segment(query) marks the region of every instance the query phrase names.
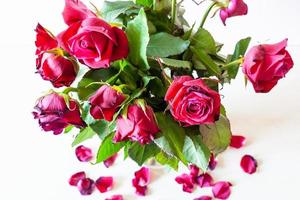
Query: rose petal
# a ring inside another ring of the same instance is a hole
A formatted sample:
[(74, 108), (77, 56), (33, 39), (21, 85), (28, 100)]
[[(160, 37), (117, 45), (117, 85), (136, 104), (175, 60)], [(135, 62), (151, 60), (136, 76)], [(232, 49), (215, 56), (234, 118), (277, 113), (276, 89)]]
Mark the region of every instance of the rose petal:
[(205, 187), (209, 187), (213, 185), (213, 178), (207, 173), (205, 173), (203, 174), (198, 177), (197, 178), (197, 183), (201, 188)]
[(107, 168), (111, 167), (114, 163), (116, 159), (118, 154), (115, 154), (106, 160), (104, 162), (105, 167)]
[(77, 147), (75, 151), (76, 157), (77, 157), (79, 161), (84, 162), (88, 162), (93, 158), (92, 151), (91, 149), (82, 145), (81, 145)]
[(184, 192), (191, 193), (193, 192), (194, 188), (194, 184), (191, 176), (187, 174), (185, 174), (185, 173), (181, 175), (176, 177), (175, 180), (178, 184), (182, 184), (182, 188)]
[(241, 160), (240, 165), (244, 172), (249, 173), (247, 174), (252, 174), (256, 172), (257, 166), (257, 161), (250, 155), (244, 155)]
[(211, 154), (209, 164), (209, 166), (208, 166), (210, 170), (214, 170), (215, 169), (217, 165), (217, 161), (214, 156), (214, 154)]
[(231, 137), (231, 141), (230, 145), (231, 147), (239, 149), (240, 148), (244, 146), (246, 141), (246, 138), (243, 136), (238, 135), (234, 135)]
[(81, 171), (81, 172), (76, 173), (71, 176), (69, 180), (70, 181), (68, 181), (71, 186), (77, 186), (78, 182), (83, 179), (87, 177), (86, 176), (85, 172)]
[(93, 180), (88, 178), (83, 178), (85, 179), (82, 179), (78, 182), (77, 187), (81, 194), (82, 195), (91, 195), (94, 190), (95, 186), (94, 182)]
[(136, 190), (136, 194), (143, 196), (145, 196), (147, 189), (147, 185), (149, 184), (150, 180), (150, 172), (149, 168), (143, 167), (140, 170), (136, 171), (134, 175), (135, 175), (134, 179), (132, 179), (132, 184), (135, 188)]
[(212, 200), (212, 197), (208, 196), (204, 195), (206, 196), (202, 196), (194, 199), (195, 200)]
[(104, 193), (112, 189), (113, 185), (113, 177), (101, 177), (97, 179), (95, 184), (97, 189), (102, 193)]
[(123, 200), (123, 196), (121, 195), (113, 195), (112, 197), (104, 199), (107, 200)]
[(213, 194), (215, 198), (222, 199), (228, 199), (231, 193), (230, 186), (232, 185), (228, 182), (222, 181), (215, 183), (212, 189)]

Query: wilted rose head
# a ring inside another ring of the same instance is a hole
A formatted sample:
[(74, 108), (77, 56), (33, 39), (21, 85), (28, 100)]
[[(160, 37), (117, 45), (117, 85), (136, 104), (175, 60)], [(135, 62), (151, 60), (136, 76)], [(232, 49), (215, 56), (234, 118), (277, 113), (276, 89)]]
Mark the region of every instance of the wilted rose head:
[(37, 103), (35, 107), (35, 111), (33, 112), (34, 118), (38, 120), (41, 127), (44, 131), (52, 131), (56, 135), (62, 133), (63, 129), (69, 125), (73, 125), (78, 127), (82, 127), (86, 126), (85, 122), (80, 118), (80, 113), (78, 103), (74, 100), (70, 98), (68, 101), (68, 106), (64, 97), (54, 92), (51, 93), (46, 95), (38, 99)]
[(185, 126), (205, 124), (211, 124), (218, 120), (220, 112), (220, 95), (215, 91), (211, 89), (205, 84), (203, 80), (199, 79), (194, 79), (190, 76), (183, 76), (179, 77), (176, 77), (170, 86), (166, 94), (165, 99), (169, 104), (171, 113), (176, 120), (183, 123)]
[(114, 137), (114, 141), (117, 142), (123, 141), (128, 139), (132, 141), (137, 141), (141, 144), (147, 144), (151, 142), (154, 138), (155, 134), (159, 132), (159, 128), (156, 122), (155, 116), (153, 111), (151, 107), (145, 104), (143, 108), (139, 105), (135, 104), (128, 106), (127, 115), (128, 116), (119, 116), (117, 120), (117, 129), (116, 133)]
[(289, 53), (286, 49), (288, 39), (286, 39), (276, 44), (264, 44), (252, 47), (246, 55), (244, 60), (243, 67), (243, 72), (247, 78), (252, 84), (254, 88), (257, 93), (266, 93), (270, 91), (277, 83), (280, 79), (284, 77), (294, 65), (293, 61)]

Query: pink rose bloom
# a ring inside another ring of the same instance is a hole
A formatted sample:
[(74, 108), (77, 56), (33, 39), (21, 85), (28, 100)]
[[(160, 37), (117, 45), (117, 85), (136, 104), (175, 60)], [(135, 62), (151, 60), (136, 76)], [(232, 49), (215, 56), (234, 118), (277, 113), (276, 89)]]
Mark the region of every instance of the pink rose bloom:
[(73, 99), (69, 99), (69, 106), (66, 105), (65, 98), (54, 92), (38, 99), (37, 103), (35, 107), (35, 111), (33, 113), (35, 119), (38, 119), (40, 125), (44, 131), (52, 131), (56, 135), (62, 133), (63, 129), (69, 125), (73, 125), (79, 127), (84, 127), (86, 126), (85, 122), (81, 119), (80, 114), (79, 106), (77, 102)]
[(229, 1), (227, 5), (227, 7), (222, 7), (220, 11), (220, 17), (224, 25), (226, 25), (226, 22), (227, 18), (233, 17), (236, 16), (246, 15), (248, 11), (248, 7), (246, 3), (241, 0), (227, 0)]
[(243, 72), (253, 85), (254, 89), (257, 93), (266, 93), (270, 91), (277, 83), (280, 79), (284, 77), (294, 65), (293, 61), (289, 53), (286, 49), (288, 39), (286, 39), (276, 44), (265, 44), (252, 47), (246, 55), (244, 60), (243, 67)]
[(65, 0), (65, 7), (62, 13), (64, 20), (67, 25), (70, 25), (76, 22), (81, 21), (87, 18), (94, 17), (97, 15), (90, 10), (79, 0)]
[(102, 85), (98, 90), (89, 100), (91, 106), (90, 111), (91, 115), (96, 119), (104, 119), (108, 121), (112, 120), (115, 113), (125, 99), (125, 97), (122, 93), (117, 91), (111, 87), (107, 85)]
[(124, 31), (116, 27), (113, 27), (101, 19), (94, 17), (92, 18), (88, 18), (82, 21), (77, 22), (70, 25), (68, 29), (59, 34), (57, 38), (58, 38), (59, 44), (69, 53), (73, 56), (77, 58), (82, 63), (94, 69), (103, 68), (108, 68), (111, 62), (122, 59), (127, 57), (129, 49), (128, 45), (128, 41)]
[(169, 104), (171, 112), (174, 118), (178, 121), (183, 123), (183, 125), (187, 126), (203, 124), (211, 124), (218, 120), (220, 112), (220, 94), (206, 86), (202, 79), (194, 79), (190, 76), (179, 76), (181, 77), (176, 77), (170, 86), (166, 94), (165, 99)]
[(151, 142), (154, 138), (154, 135), (160, 131), (156, 122), (153, 110), (150, 106), (146, 105), (144, 109), (138, 105), (134, 104), (135, 105), (129, 105), (128, 108), (127, 117), (121, 116), (118, 117), (117, 122), (117, 129), (116, 133), (114, 137), (114, 141), (117, 142), (123, 141), (128, 139), (132, 141), (137, 141), (141, 144), (147, 144)]

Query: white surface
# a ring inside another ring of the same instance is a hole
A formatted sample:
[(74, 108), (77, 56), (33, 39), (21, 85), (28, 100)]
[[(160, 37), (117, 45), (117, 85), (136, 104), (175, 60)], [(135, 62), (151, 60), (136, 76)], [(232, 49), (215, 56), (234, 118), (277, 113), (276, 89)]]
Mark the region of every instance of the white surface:
[[(103, 199), (113, 194), (123, 193), (126, 200), (144, 199), (149, 200), (187, 200), (199, 196), (202, 192), (210, 194), (209, 190), (202, 191), (198, 190), (192, 194), (186, 194), (181, 191), (181, 186), (176, 184), (174, 180), (176, 173), (155, 171), (156, 175), (149, 187), (150, 193), (147, 197), (143, 198), (135, 196), (131, 184), (132, 173), (139, 168), (131, 162), (122, 163), (121, 157), (112, 169), (105, 169), (100, 165), (95, 166), (79, 163), (76, 159), (73, 150), (70, 146), (72, 139), (70, 135), (54, 136), (50, 133), (43, 133), (31, 116), (32, 108), (37, 97), (50, 88), (50, 84), (41, 80), (40, 76), (35, 74), (34, 39), (34, 30), (37, 20), (56, 33), (65, 27), (60, 14), (63, 7), (63, 1), (30, 0), (24, 1), (1, 1), (0, 24), (1, 25), (0, 38), (1, 74), (0, 82), (1, 90), (0, 104), (1, 108), (0, 121), (1, 125), (0, 160), (0, 199), (6, 200), (25, 199), (37, 200), (70, 199), (75, 200), (86, 199), (90, 200)], [(255, 94), (249, 84), (245, 90), (241, 76), (229, 86), (227, 85), (222, 92), (234, 133), (244, 134), (248, 138), (246, 147), (240, 150), (228, 150), (220, 157), (218, 168), (212, 173), (216, 180), (228, 180), (233, 183), (231, 200), (276, 199), (299, 199), (300, 139), (300, 97), (299, 93), (300, 89), (299, 75), (300, 47), (293, 46), (300, 44), (299, 33), (299, 26), (296, 22), (300, 17), (300, 4), (295, 0), (282, 1), (278, 0), (249, 0), (249, 15), (244, 17), (229, 19), (228, 25), (225, 29), (218, 18), (212, 21), (208, 26), (212, 31), (217, 39), (227, 43), (226, 49), (232, 50), (233, 43), (240, 38), (250, 35), (254, 37), (254, 44), (258, 41), (264, 42), (270, 40), (275, 41), (289, 37), (289, 49), (295, 61), (295, 66), (285, 79), (281, 80), (276, 88), (270, 94)], [(68, 186), (67, 181), (71, 173), (84, 169), (94, 179), (102, 175), (113, 175), (116, 179), (117, 183), (114, 190), (104, 195), (96, 191), (91, 197), (82, 197), (75, 188)], [(258, 173), (251, 176), (243, 173), (239, 166), (240, 157), (246, 153), (254, 155), (259, 161)], [(86, 143), (95, 147), (96, 140)], [(188, 11), (189, 17), (196, 12)], [(194, 6), (190, 6), (194, 10), (199, 9)]]

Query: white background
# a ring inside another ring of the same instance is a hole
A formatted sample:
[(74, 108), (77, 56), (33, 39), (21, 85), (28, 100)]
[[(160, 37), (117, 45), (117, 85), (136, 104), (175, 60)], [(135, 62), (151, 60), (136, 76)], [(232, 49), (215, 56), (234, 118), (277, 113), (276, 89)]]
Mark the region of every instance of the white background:
[[(91, 200), (102, 199), (116, 193), (124, 194), (126, 200), (144, 199), (149, 200), (184, 200), (192, 199), (203, 193), (211, 194), (209, 190), (200, 191), (199, 189), (193, 194), (184, 194), (174, 180), (177, 173), (154, 169), (152, 182), (149, 187), (149, 195), (144, 198), (135, 196), (131, 184), (132, 173), (139, 168), (131, 162), (123, 163), (120, 157), (116, 165), (108, 170), (99, 165), (95, 166), (79, 163), (74, 156), (74, 149), (71, 148), (72, 136), (66, 135), (54, 136), (50, 133), (42, 132), (32, 117), (31, 112), (36, 98), (49, 89), (51, 85), (40, 78), (35, 72), (34, 40), (35, 35), (33, 30), (38, 22), (56, 33), (65, 28), (60, 14), (64, 4), (63, 0), (29, 0), (23, 1), (11, 0), (7, 1), (1, 0), (0, 13), (0, 56), (1, 60), (0, 95), (0, 116), (1, 132), (0, 147), (0, 199), (6, 200), (25, 199), (37, 200), (70, 199), (76, 200), (85, 199)], [(213, 173), (216, 180), (227, 180), (233, 183), (231, 199), (236, 200), (271, 199), (275, 200), (284, 199), (299, 199), (300, 171), (300, 95), (299, 70), (300, 52), (300, 30), (299, 26), (300, 12), (300, 3), (296, 0), (248, 0), (249, 12), (247, 16), (229, 19), (225, 28), (218, 17), (210, 20), (206, 27), (213, 33), (217, 40), (225, 43), (225, 50), (232, 51), (234, 42), (241, 38), (248, 36), (253, 36), (252, 45), (262, 42), (276, 42), (287, 37), (289, 38), (289, 49), (295, 61), (295, 66), (270, 94), (255, 94), (251, 86), (244, 88), (242, 75), (230, 85), (226, 85), (222, 93), (226, 96), (223, 100), (231, 120), (234, 133), (244, 134), (247, 138), (247, 146), (239, 151), (230, 149), (220, 156), (218, 168)], [(117, 182), (113, 191), (104, 195), (96, 191), (92, 197), (81, 197), (76, 189), (68, 186), (67, 181), (70, 175), (80, 170), (84, 170), (94, 179), (102, 175), (113, 175)], [(259, 163), (258, 172), (251, 176), (243, 173), (239, 166), (240, 159), (246, 152), (256, 157)], [(188, 19), (192, 22), (200, 19), (201, 9), (192, 4), (190, 0), (186, 0)], [(96, 148), (96, 139), (85, 144)], [(100, 4), (100, 0), (94, 0), (95, 4)]]

